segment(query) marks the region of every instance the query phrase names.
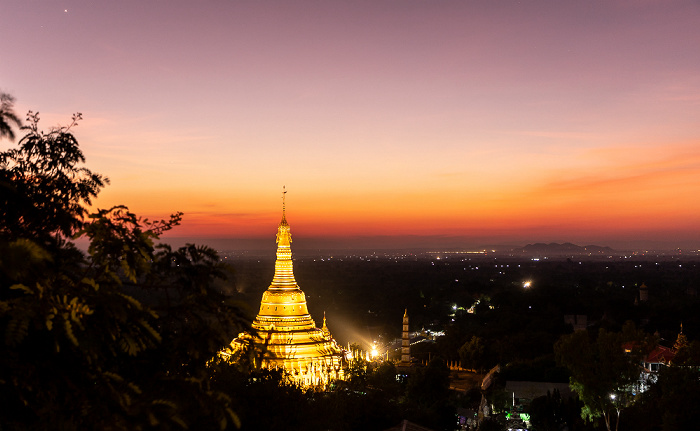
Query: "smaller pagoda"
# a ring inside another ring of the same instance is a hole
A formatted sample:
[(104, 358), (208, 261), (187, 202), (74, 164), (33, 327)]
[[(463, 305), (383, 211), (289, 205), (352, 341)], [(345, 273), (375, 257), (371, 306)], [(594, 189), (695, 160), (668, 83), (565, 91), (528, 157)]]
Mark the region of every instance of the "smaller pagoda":
[(400, 365), (405, 367), (410, 366), (411, 362), (410, 357), (410, 343), (409, 322), (409, 318), (407, 313), (407, 309), (405, 309), (402, 325), (402, 337), (401, 356), (401, 360)]

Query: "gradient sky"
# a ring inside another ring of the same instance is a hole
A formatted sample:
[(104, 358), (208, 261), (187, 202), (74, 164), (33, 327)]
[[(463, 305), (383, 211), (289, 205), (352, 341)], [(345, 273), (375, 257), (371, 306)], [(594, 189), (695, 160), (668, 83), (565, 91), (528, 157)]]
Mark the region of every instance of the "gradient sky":
[(273, 239), (280, 216), (282, 186), (287, 185), (287, 215), (296, 239), (382, 236), (389, 247), (393, 235), (463, 245), (565, 241), (625, 247), (675, 246), (700, 248), (700, 2), (666, 0), (374, 1), (79, 1), (3, 0), (0, 4), (0, 89), (17, 97), (16, 112), (40, 111), (43, 128), (68, 123), (73, 112), (82, 111), (84, 119), (75, 131), (92, 169), (112, 179), (95, 204), (101, 208), (123, 203), (142, 216), (163, 218), (175, 211), (185, 212), (183, 224), (169, 236)]

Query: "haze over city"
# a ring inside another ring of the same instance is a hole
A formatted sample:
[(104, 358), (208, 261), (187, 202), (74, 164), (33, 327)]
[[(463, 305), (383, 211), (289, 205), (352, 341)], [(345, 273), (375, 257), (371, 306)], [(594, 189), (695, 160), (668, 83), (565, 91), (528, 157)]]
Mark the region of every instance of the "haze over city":
[[(564, 241), (617, 247), (700, 247), (700, 128), (700, 4), (696, 1), (317, 1), (105, 2), (4, 0), (0, 5), (4, 45), (0, 71), (0, 91), (14, 95), (17, 115), (39, 110), (42, 128), (69, 123), (72, 112), (82, 112), (84, 119), (74, 131), (91, 169), (112, 180), (93, 204), (104, 209), (121, 203), (145, 218), (165, 218), (176, 210), (185, 212), (183, 224), (165, 238), (187, 237), (204, 242), (225, 239), (271, 242), (280, 218), (282, 186), (287, 186), (287, 215), (296, 240), (334, 246), (470, 246)], [(17, 145), (3, 139), (1, 151)]]

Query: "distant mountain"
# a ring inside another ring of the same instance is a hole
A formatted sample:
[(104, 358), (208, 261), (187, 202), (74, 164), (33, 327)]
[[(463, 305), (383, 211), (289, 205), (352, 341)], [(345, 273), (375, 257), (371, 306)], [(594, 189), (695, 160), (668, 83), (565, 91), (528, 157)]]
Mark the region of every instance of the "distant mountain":
[(537, 243), (533, 244), (529, 244), (521, 248), (517, 248), (513, 249), (513, 254), (549, 256), (562, 256), (569, 255), (573, 256), (592, 255), (608, 255), (615, 254), (615, 250), (606, 246), (589, 245), (581, 246), (570, 243), (565, 243), (561, 244), (557, 243), (551, 243), (547, 244), (543, 243)]

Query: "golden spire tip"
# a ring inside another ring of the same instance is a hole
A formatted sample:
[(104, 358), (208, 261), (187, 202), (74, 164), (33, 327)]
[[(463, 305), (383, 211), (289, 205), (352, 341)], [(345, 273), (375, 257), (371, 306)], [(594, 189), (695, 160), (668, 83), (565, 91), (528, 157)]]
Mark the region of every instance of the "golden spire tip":
[(283, 217), (285, 213), (286, 199), (286, 193), (287, 193), (286, 189), (286, 185), (284, 186), (283, 187), (282, 199), (283, 203)]

